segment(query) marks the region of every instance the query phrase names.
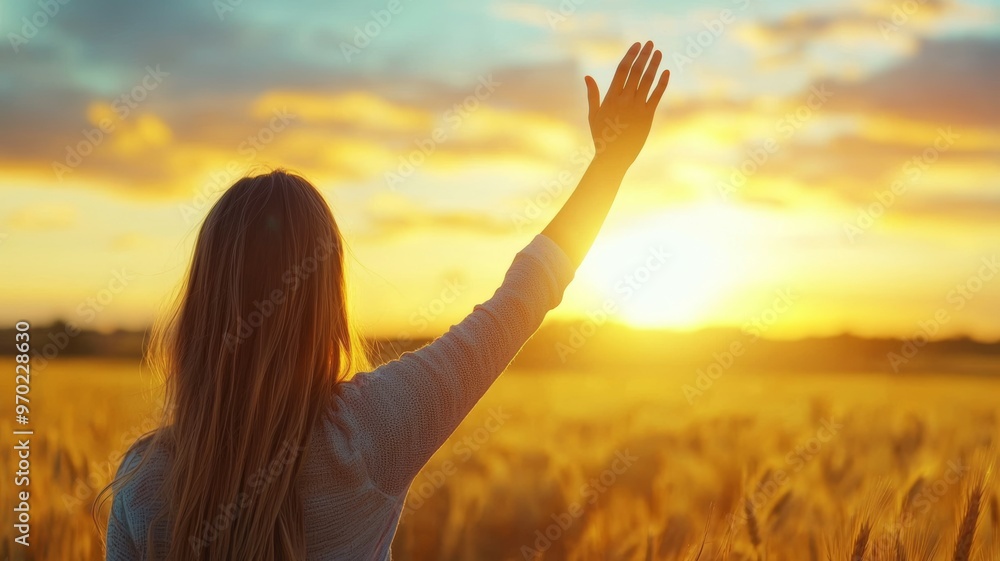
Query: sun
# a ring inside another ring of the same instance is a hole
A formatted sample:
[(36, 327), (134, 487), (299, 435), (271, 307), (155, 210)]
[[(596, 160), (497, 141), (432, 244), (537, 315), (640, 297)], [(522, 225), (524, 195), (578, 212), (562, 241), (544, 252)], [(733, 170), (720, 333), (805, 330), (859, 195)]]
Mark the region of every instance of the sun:
[(687, 329), (702, 328), (718, 309), (723, 299), (733, 287), (733, 252), (712, 225), (715, 221), (688, 215), (665, 213), (645, 217), (627, 228), (609, 232), (597, 242), (577, 273), (589, 300), (613, 310), (613, 320), (637, 327), (664, 327)]

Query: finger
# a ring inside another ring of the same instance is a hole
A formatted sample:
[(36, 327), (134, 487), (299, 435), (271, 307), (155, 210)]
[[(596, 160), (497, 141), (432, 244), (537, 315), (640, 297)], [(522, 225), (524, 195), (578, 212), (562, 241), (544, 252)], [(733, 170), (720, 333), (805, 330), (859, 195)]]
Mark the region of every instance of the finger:
[(669, 81), (670, 74), (670, 70), (664, 70), (660, 76), (660, 78), (647, 103), (647, 107), (651, 109), (655, 109), (666, 88)]
[(585, 81), (587, 92), (589, 111), (588, 119), (592, 122), (595, 117), (600, 106), (600, 98), (599, 89), (597, 83), (591, 76), (585, 76)]
[(647, 41), (640, 52), (637, 58), (632, 65), (628, 78), (624, 86), (623, 91), (628, 92), (635, 92), (637, 88), (647, 62), (653, 49), (653, 45), (652, 41)]
[(637, 96), (641, 100), (645, 101), (654, 80), (657, 74), (658, 68), (662, 58), (662, 53), (657, 49), (652, 55), (651, 61), (649, 66), (646, 70), (638, 87)]
[(636, 42), (629, 49), (619, 64), (610, 86), (609, 85), (608, 94), (621, 91), (628, 75), (629, 69), (639, 52), (641, 44)]

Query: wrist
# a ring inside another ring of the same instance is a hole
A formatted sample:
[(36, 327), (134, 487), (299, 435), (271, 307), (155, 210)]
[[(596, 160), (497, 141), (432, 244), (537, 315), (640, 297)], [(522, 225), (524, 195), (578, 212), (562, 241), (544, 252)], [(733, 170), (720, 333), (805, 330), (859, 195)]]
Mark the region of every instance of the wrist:
[(612, 176), (621, 179), (625, 174), (633, 161), (631, 161), (606, 151), (595, 153), (590, 165), (603, 174)]

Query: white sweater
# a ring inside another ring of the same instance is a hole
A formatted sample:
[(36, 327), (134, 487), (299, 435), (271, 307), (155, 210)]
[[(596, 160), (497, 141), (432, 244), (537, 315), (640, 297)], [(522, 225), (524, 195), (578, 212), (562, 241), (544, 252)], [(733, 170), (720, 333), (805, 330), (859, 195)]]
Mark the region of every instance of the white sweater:
[[(313, 434), (307, 459), (299, 476), (309, 560), (390, 560), (390, 545), (399, 521), (408, 487), (429, 458), (448, 438), (540, 324), (547, 311), (557, 306), (576, 271), (566, 253), (552, 240), (540, 234), (516, 255), (501, 285), (490, 300), (475, 307), (472, 313), (431, 344), (339, 385), (335, 407), (324, 418)], [(118, 561), (146, 559), (148, 526), (164, 502), (159, 490), (169, 459), (158, 449), (138, 474), (114, 495), (107, 535), (107, 559)], [(119, 475), (135, 464), (146, 450), (134, 445), (119, 467)], [(166, 522), (153, 529), (158, 551), (164, 551), (169, 534)]]

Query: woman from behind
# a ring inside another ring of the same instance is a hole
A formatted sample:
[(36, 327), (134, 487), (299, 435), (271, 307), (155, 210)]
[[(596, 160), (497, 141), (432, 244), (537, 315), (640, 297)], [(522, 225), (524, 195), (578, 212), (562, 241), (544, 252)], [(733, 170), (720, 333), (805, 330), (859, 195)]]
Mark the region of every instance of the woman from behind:
[(203, 223), (176, 311), (159, 333), (151, 355), (166, 378), (166, 405), (162, 428), (136, 442), (123, 459), (114, 482), (101, 495), (113, 498), (107, 529), (107, 559), (208, 560), (387, 559), (408, 487), (428, 459), (447, 439), (560, 299), (603, 223), (625, 173), (642, 148), (670, 73), (663, 72), (653, 87), (662, 53), (636, 43), (623, 58), (602, 102), (594, 79), (586, 77), (592, 135), (598, 150), (575, 191), (545, 229), (517, 254), (495, 294), (431, 344), (369, 372), (347, 314), (343, 239), (323, 196), (304, 178), (281, 171), (240, 179), (221, 196)]

